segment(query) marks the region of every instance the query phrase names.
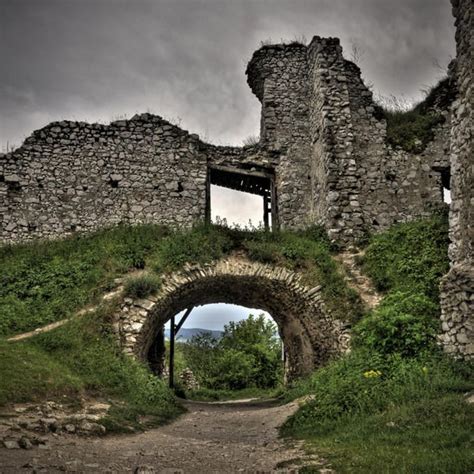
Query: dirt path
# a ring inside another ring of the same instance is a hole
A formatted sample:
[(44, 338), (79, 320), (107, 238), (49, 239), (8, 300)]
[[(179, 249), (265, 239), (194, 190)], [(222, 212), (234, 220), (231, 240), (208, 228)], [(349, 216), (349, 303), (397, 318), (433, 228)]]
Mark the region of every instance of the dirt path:
[[(292, 446), (278, 438), (278, 428), (297, 407), (296, 403), (278, 406), (271, 402), (243, 401), (239, 403), (215, 403), (185, 402), (188, 412), (171, 424), (139, 434), (110, 436), (103, 438), (82, 438), (72, 435), (62, 435), (50, 440), (48, 449), (16, 450), (0, 449), (0, 473), (34, 472), (73, 472), (116, 473), (129, 472), (152, 473), (211, 473), (256, 472), (261, 473), (274, 471), (278, 463), (305, 456), (297, 446)], [(284, 469), (277, 472), (298, 472)]]

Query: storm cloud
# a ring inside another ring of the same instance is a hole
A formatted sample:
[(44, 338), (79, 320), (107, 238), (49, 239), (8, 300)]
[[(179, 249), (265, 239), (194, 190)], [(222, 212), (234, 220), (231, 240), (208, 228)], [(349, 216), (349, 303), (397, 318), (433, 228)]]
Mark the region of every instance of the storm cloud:
[(156, 113), (179, 123), (183, 127), (214, 143), (240, 145), (245, 136), (258, 135), (260, 105), (247, 86), (244, 71), (252, 52), (260, 46), (260, 42), (298, 39), (315, 35), (340, 37), (346, 56), (350, 58), (352, 44), (362, 53), (359, 61), (366, 82), (372, 84), (376, 92), (412, 98), (420, 98), (420, 89), (436, 81), (442, 73), (438, 65), (445, 67), (454, 53), (454, 27), (448, 0), (253, 0), (0, 0), (0, 149), (12, 144), (17, 145), (34, 130), (54, 120), (71, 119), (103, 122), (145, 111)]

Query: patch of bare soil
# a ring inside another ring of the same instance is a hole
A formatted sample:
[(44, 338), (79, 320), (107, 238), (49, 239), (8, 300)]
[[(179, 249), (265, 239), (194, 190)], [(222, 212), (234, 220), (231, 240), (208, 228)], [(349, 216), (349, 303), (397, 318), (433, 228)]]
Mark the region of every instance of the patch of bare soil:
[[(210, 403), (185, 401), (188, 412), (172, 423), (143, 433), (130, 435), (112, 435), (104, 437), (80, 437), (73, 434), (49, 435), (48, 442), (31, 449), (12, 449), (0, 448), (0, 473), (36, 472), (53, 473), (59, 472), (112, 473), (132, 472), (137, 473), (233, 473), (299, 472), (292, 460), (305, 458), (305, 454), (298, 445), (279, 439), (278, 428), (298, 407), (297, 402), (281, 406), (273, 402), (245, 401), (238, 403)], [(312, 459), (311, 464), (316, 465), (325, 473), (324, 460)], [(280, 464), (288, 467), (277, 468)]]

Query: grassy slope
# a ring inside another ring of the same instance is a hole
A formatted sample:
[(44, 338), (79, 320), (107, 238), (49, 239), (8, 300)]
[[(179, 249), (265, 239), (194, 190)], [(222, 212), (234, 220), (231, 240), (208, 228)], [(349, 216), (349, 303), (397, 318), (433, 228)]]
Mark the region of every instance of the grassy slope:
[(159, 274), (164, 271), (179, 269), (186, 262), (200, 263), (219, 258), (235, 249), (246, 249), (250, 257), (256, 260), (276, 263), (301, 270), (309, 284), (321, 284), (328, 304), (336, 316), (360, 315), (361, 310), (359, 298), (346, 284), (329, 252), (329, 244), (321, 233), (304, 234), (233, 231), (223, 228), (201, 226), (187, 232), (171, 233), (161, 226), (120, 227), (104, 231), (88, 236), (79, 236), (57, 241), (0, 248), (0, 337), (27, 331), (69, 316), (85, 305), (96, 300), (97, 295), (109, 288), (114, 278), (133, 268), (151, 268)]
[(24, 401), (66, 395), (76, 396), (80, 392), (91, 392), (117, 401), (109, 427), (125, 423), (133, 425), (140, 414), (153, 415), (158, 421), (179, 412), (170, 393), (147, 369), (122, 355), (107, 330), (107, 318), (111, 308), (103, 308), (98, 313), (72, 321), (60, 328), (25, 341), (7, 344), (2, 337), (29, 330), (69, 316), (85, 305), (96, 301), (99, 294), (112, 287), (114, 278), (133, 268), (149, 268), (159, 275), (164, 271), (178, 269), (186, 262), (205, 262), (221, 257), (235, 249), (245, 249), (254, 260), (276, 263), (301, 270), (309, 284), (321, 284), (329, 305), (334, 308), (337, 316), (360, 315), (360, 304), (356, 295), (347, 287), (330, 254), (329, 244), (323, 235), (314, 228), (311, 234), (272, 234), (264, 232), (233, 231), (221, 228), (200, 226), (190, 231), (173, 233), (159, 226), (140, 226), (136, 227), (119, 227), (87, 236), (79, 236), (57, 241), (0, 248), (0, 404), (20, 400)]
[[(389, 355), (359, 347), (351, 354), (317, 371), (309, 378), (296, 385), (286, 394), (287, 400), (310, 394), (315, 395), (315, 399), (300, 409), (284, 426), (282, 433), (307, 440), (308, 450), (327, 456), (338, 472), (394, 472), (433, 473), (438, 472), (463, 473), (471, 472), (474, 467), (471, 432), (474, 421), (474, 407), (465, 402), (464, 393), (474, 390), (473, 364), (452, 361), (431, 348), (409, 357), (393, 353)], [(373, 237), (367, 249), (363, 266), (379, 288), (387, 293), (386, 304), (393, 304), (396, 296), (428, 299), (430, 311), (436, 319), (439, 313), (438, 290), (439, 278), (447, 270), (447, 224), (442, 216), (433, 219), (395, 226), (386, 233)], [(407, 335), (402, 331), (393, 334), (393, 338), (403, 339)], [(364, 326), (366, 316), (359, 324)]]

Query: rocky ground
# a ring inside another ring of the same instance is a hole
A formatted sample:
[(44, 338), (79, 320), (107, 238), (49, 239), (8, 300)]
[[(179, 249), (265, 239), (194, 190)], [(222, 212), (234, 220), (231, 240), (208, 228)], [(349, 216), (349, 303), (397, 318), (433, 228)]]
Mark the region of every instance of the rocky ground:
[(0, 473), (32, 472), (37, 473), (75, 472), (100, 473), (234, 473), (298, 472), (298, 466), (311, 464), (324, 472), (330, 472), (323, 459), (306, 456), (299, 445), (279, 439), (277, 427), (298, 407), (296, 403), (280, 406), (272, 402), (243, 401), (223, 403), (187, 402), (185, 404), (188, 412), (169, 425), (137, 434), (97, 436), (103, 431), (97, 422), (107, 407), (101, 403), (86, 403), (81, 412), (72, 415), (59, 405), (50, 403), (39, 407), (19, 406), (13, 407), (10, 416), (4, 413), (0, 425), (0, 435), (4, 445), (0, 449)]

